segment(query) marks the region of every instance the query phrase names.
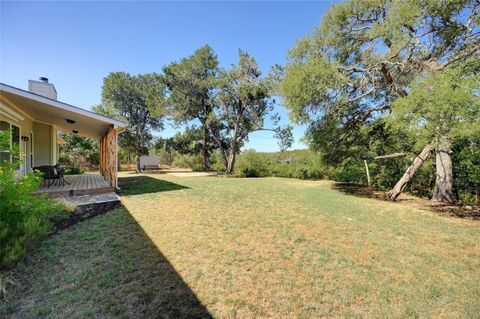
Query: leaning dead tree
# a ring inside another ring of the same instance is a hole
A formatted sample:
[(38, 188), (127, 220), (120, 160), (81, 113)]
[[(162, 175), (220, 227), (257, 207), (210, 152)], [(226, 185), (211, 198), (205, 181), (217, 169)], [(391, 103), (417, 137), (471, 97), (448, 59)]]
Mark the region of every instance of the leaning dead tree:
[(422, 151), (414, 160), (412, 164), (408, 167), (404, 174), (396, 184), (392, 190), (388, 193), (387, 198), (391, 200), (395, 200), (403, 191), (407, 185), (430, 155), (434, 149), (431, 145), (427, 145)]

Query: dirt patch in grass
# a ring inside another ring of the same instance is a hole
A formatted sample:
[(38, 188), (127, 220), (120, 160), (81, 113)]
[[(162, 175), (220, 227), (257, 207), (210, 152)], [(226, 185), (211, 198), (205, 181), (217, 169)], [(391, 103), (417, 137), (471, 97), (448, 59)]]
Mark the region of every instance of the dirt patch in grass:
[(480, 221), (480, 207), (476, 206), (477, 207), (452, 206), (438, 206), (436, 207), (434, 206), (430, 209), (442, 215), (453, 217), (469, 219), (473, 220)]
[[(408, 206), (433, 212), (443, 216), (460, 218), (465, 219), (480, 221), (480, 207), (476, 206), (446, 205), (433, 205), (429, 200), (408, 194), (402, 193), (394, 203), (399, 205)], [(333, 183), (333, 188), (343, 193), (360, 197), (376, 199), (386, 201), (386, 191), (379, 189), (358, 184), (348, 183)]]

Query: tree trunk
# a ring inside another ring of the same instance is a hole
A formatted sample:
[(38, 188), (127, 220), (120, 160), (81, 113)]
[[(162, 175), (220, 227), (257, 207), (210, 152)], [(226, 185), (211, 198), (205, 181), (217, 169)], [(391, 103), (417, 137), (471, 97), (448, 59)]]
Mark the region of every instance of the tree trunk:
[(431, 200), (434, 202), (442, 202), (451, 204), (455, 204), (457, 202), (452, 190), (453, 184), (452, 162), (451, 155), (451, 149), (447, 142), (435, 148), (436, 160), (436, 180), (433, 195)]
[(236, 152), (232, 151), (234, 152), (231, 152), (228, 162), (227, 168), (226, 171), (228, 175), (231, 175), (233, 172), (236, 160)]
[(432, 152), (433, 148), (431, 145), (427, 145), (418, 156), (414, 159), (413, 164), (409, 166), (404, 174), (400, 180), (396, 184), (392, 190), (387, 194), (387, 199), (394, 201), (403, 191), (408, 183), (413, 177), (422, 165)]
[(137, 152), (136, 157), (136, 171), (137, 173), (141, 172), (141, 165), (140, 161), (141, 153), (139, 152)]
[(207, 148), (208, 136), (208, 130), (204, 124), (203, 131), (204, 129), (203, 135), (202, 154), (202, 158), (203, 160), (202, 165), (202, 169), (203, 171), (207, 171), (209, 167), (208, 166), (208, 152)]
[(227, 170), (228, 166), (228, 162), (227, 158), (225, 154), (225, 151), (222, 147), (220, 150), (220, 155), (221, 155), (225, 170)]
[(370, 186), (371, 183), (370, 178), (369, 168), (368, 165), (367, 160), (364, 160), (365, 170), (366, 168), (367, 182), (367, 186)]
[(238, 140), (237, 140), (240, 127), (240, 121), (242, 117), (244, 109), (245, 108), (242, 108), (237, 115), (236, 118), (235, 124), (232, 136), (230, 140), (230, 154), (228, 163), (227, 170), (226, 169), (228, 175), (231, 175), (233, 172), (236, 160), (236, 159)]
[(228, 162), (225, 149), (224, 148), (222, 144), (221, 139), (220, 137), (215, 134), (218, 132), (216, 132), (214, 127), (210, 127), (211, 133), (212, 131), (212, 136), (216, 143), (217, 143), (219, 152), (223, 162), (225, 170), (227, 170), (228, 166)]

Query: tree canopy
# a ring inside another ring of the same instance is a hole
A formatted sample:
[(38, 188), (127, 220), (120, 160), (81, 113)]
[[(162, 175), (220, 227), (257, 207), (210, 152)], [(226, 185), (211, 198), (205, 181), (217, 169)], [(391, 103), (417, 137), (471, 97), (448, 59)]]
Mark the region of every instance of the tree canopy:
[(201, 149), (203, 160), (203, 169), (208, 170), (208, 145), (211, 139), (211, 135), (208, 129), (207, 121), (216, 107), (214, 97), (217, 83), (218, 67), (218, 59), (211, 46), (205, 45), (195, 51), (193, 55), (182, 59), (180, 62), (174, 62), (163, 68), (164, 74), (164, 81), (168, 89), (168, 96), (169, 114), (175, 123), (185, 123), (194, 120), (199, 120), (203, 136), (203, 141), (201, 145)]
[(128, 149), (133, 149), (137, 157), (137, 170), (140, 170), (140, 156), (143, 155), (153, 137), (152, 130), (158, 130), (163, 128), (163, 120), (166, 114), (165, 107), (165, 87), (159, 75), (155, 74), (146, 74), (133, 76), (125, 72), (114, 72), (105, 77), (102, 92), (103, 107), (97, 107), (97, 111), (103, 111), (114, 112), (115, 115), (123, 119), (127, 124), (126, 130), (120, 136), (120, 143)]
[[(420, 98), (428, 95), (428, 90), (421, 90), (421, 78), (432, 76), (431, 81), (447, 81), (443, 84), (456, 96), (462, 90), (448, 87), (448, 77), (452, 76), (449, 70), (467, 68), (477, 74), (479, 69), (480, 40), (479, 18), (480, 2), (473, 0), (432, 1), (378, 0), (351, 0), (333, 6), (322, 19), (322, 23), (313, 33), (302, 38), (290, 52), (281, 89), (285, 105), (291, 112), (291, 116), (295, 121), (309, 124), (308, 138), (311, 145), (322, 150), (326, 158), (338, 163), (347, 158), (358, 156), (356, 149), (372, 133), (392, 134), (384, 124), (384, 117), (391, 112), (397, 100), (398, 112), (415, 102), (426, 104), (417, 107), (424, 110), (430, 109), (435, 101), (444, 105), (444, 109), (436, 108), (440, 117), (446, 115), (445, 108), (453, 108), (447, 104), (461, 101), (446, 100), (439, 102), (444, 96), (427, 100)], [(427, 142), (439, 147), (438, 142), (442, 137)], [(478, 95), (470, 92), (470, 98), (477, 99)], [(438, 124), (431, 120), (427, 126)], [(472, 112), (471, 116), (478, 117), (478, 113)], [(461, 118), (462, 114), (456, 114), (457, 118)], [(447, 135), (457, 130), (450, 130)]]
[(402, 0), (384, 1), (351, 0), (334, 6), (324, 16), (321, 24), (312, 34), (300, 39), (290, 52), (282, 88), (285, 104), (291, 111), (292, 119), (313, 124), (315, 120), (334, 121), (341, 134), (337, 134), (338, 141), (355, 131), (361, 125), (367, 123), (390, 110), (393, 101), (408, 94), (407, 89), (418, 75), (426, 71), (438, 71), (456, 66), (467, 61), (478, 61), (480, 44), (479, 33), (479, 9), (480, 5), (478, 1), (406, 1)]
[(397, 99), (393, 104), (391, 114), (388, 119), (391, 124), (399, 129), (411, 131), (411, 134), (416, 136), (416, 141), (421, 147), (428, 143), (436, 145), (446, 144), (450, 146), (455, 139), (480, 134), (480, 78), (475, 75), (464, 75), (461, 69), (450, 69), (441, 73), (427, 74), (417, 79), (410, 87), (408, 96)]
[[(271, 91), (266, 78), (261, 77), (261, 73), (254, 58), (247, 53), (239, 50), (239, 62), (229, 70), (222, 70), (218, 83), (218, 93), (216, 97), (219, 106), (209, 121), (209, 126), (218, 145), (220, 153), (225, 165), (226, 172), (230, 175), (233, 171), (237, 155), (243, 143), (248, 140), (249, 133), (261, 130), (270, 130), (275, 132), (275, 136), (280, 139), (280, 147), (289, 148), (292, 142), (291, 127), (278, 127), (278, 116), (274, 112), (273, 105), (274, 101), (271, 96)], [(277, 128), (265, 128), (264, 121), (269, 115)]]

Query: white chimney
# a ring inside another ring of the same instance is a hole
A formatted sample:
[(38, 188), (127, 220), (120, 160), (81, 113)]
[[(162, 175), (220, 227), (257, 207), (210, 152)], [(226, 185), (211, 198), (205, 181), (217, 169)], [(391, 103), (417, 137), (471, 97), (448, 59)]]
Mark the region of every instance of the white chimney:
[(54, 85), (48, 82), (48, 78), (44, 77), (40, 77), (38, 81), (32, 80), (28, 80), (28, 90), (33, 93), (52, 99), (57, 100), (57, 92)]

